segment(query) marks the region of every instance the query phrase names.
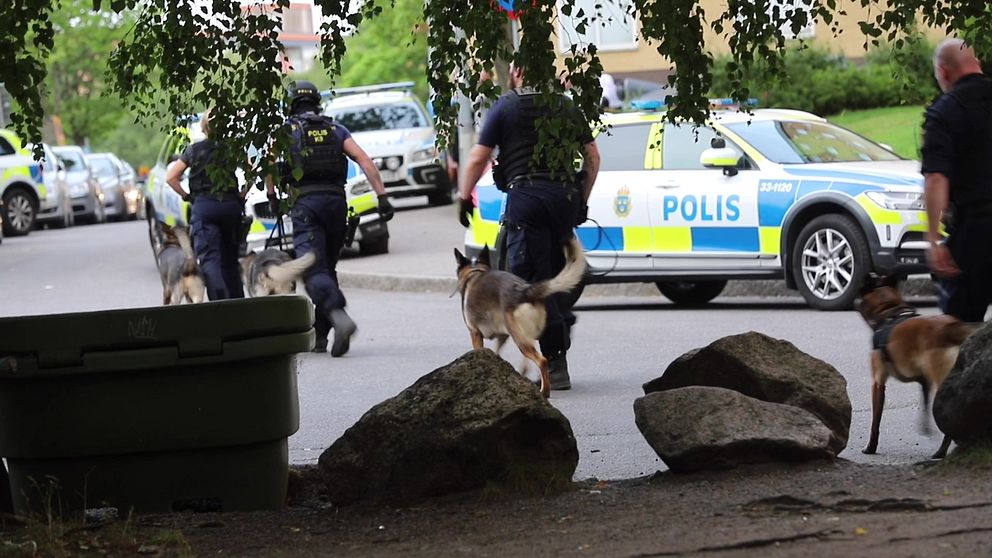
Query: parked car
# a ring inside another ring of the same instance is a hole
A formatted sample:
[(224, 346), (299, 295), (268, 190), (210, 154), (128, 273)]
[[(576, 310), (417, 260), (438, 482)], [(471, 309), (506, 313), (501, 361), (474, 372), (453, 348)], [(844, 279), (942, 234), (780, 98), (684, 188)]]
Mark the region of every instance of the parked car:
[(95, 176), (81, 148), (77, 146), (55, 146), (51, 148), (66, 166), (66, 178), (68, 182), (73, 211), (76, 221), (83, 220), (95, 223), (102, 223), (106, 221), (106, 215), (104, 203), (104, 197), (99, 180)]
[(115, 220), (135, 219), (139, 211), (139, 204), (140, 192), (135, 183), (135, 175), (114, 153), (95, 153), (85, 155), (86, 159), (100, 183), (104, 196), (104, 204), (107, 216)]
[[(48, 207), (39, 211), (37, 218), (37, 223), (47, 225), (54, 228), (64, 228), (74, 225), (74, 217), (65, 167), (64, 163), (57, 157), (48, 144), (42, 144), (45, 153), (44, 158), (41, 162), (42, 168), (43, 180), (49, 202), (42, 205)], [(26, 151), (33, 152), (33, 144), (25, 144)]]
[[(716, 112), (708, 124), (698, 128), (664, 122), (660, 114), (647, 112), (606, 115), (604, 121), (612, 126), (611, 133), (596, 138), (602, 158), (601, 171), (589, 200), (588, 221), (576, 230), (589, 258), (588, 283), (654, 282), (665, 296), (680, 304), (702, 304), (718, 296), (730, 279), (785, 279), (787, 286), (798, 290), (811, 306), (825, 310), (850, 309), (865, 275), (871, 271), (904, 275), (926, 272), (926, 215), (923, 204), (923, 179), (917, 162), (902, 159), (885, 147), (809, 113), (790, 110), (764, 109), (748, 114), (731, 111)], [(477, 209), (464, 243), (470, 253), (495, 244), (506, 195), (496, 189), (490, 176), (480, 181), (476, 193)]]
[(430, 205), (443, 205), (452, 203), (453, 187), (436, 148), (436, 133), (430, 119), (418, 99), (410, 91), (414, 82), (399, 83), (339, 89), (325, 93), (324, 112), (348, 129), (356, 141), (371, 157), (379, 170), (387, 192), (392, 197), (427, 195)]
[(57, 202), (54, 196), (50, 197), (44, 182), (42, 164), (33, 158), (33, 154), (24, 148), (19, 138), (12, 131), (0, 129), (0, 199), (3, 205), (3, 232), (8, 236), (16, 236), (27, 235), (35, 225), (39, 212), (50, 210)]
[[(161, 223), (172, 226), (189, 224), (190, 204), (182, 200), (164, 181), (168, 164), (177, 158), (188, 145), (203, 138), (198, 124), (194, 122), (187, 128), (180, 129), (166, 138), (159, 152), (155, 166), (150, 170), (143, 188), (145, 212), (149, 227), (149, 237), (153, 252), (157, 254), (162, 240)], [(346, 191), (350, 213), (358, 217), (359, 223), (351, 246), (358, 247), (361, 254), (376, 254), (387, 253), (389, 236), (387, 224), (379, 217), (377, 199), (370, 185), (350, 158)], [(245, 215), (252, 219), (245, 247), (246, 251), (263, 249), (268, 241), (276, 242), (280, 241), (276, 216), (270, 212), (265, 190), (253, 186), (248, 192), (245, 202)], [(292, 221), (285, 214), (282, 219), (282, 229), (286, 236), (282, 238), (282, 247), (292, 247)], [(244, 173), (239, 169), (236, 173), (240, 182), (245, 182)], [(188, 190), (184, 174), (183, 186)]]

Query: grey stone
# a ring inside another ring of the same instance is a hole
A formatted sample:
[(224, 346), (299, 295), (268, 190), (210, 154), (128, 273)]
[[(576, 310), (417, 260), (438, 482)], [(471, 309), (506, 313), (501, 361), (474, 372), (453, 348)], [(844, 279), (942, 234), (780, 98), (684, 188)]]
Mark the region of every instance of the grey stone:
[(766, 402), (779, 403), (807, 410), (821, 420), (833, 433), (830, 446), (837, 455), (845, 448), (848, 440), (852, 409), (847, 392), (846, 380), (833, 366), (801, 351), (788, 341), (775, 339), (756, 331), (721, 338), (705, 347), (689, 351), (671, 363), (660, 377), (643, 385), (644, 393), (649, 393), (691, 386), (723, 387)]
[(961, 445), (992, 443), (992, 324), (987, 323), (965, 340), (962, 345), (956, 362), (936, 393), (933, 404), (933, 413), (935, 421), (940, 430)]
[(798, 407), (761, 401), (732, 390), (714, 387), (686, 387), (648, 394), (634, 401), (635, 422), (652, 448), (673, 471), (682, 472), (733, 467), (742, 464), (787, 461), (798, 461), (833, 458), (834, 452), (831, 447), (832, 433), (817, 417)]
[(473, 351), (424, 376), (396, 396), (373, 407), (319, 457), (319, 467), (333, 505), (345, 505), (360, 502), (412, 502), (428, 497), (479, 488), (491, 482), (524, 489), (570, 483), (578, 462), (576, 442), (569, 421), (540, 395), (538, 388), (490, 350)]

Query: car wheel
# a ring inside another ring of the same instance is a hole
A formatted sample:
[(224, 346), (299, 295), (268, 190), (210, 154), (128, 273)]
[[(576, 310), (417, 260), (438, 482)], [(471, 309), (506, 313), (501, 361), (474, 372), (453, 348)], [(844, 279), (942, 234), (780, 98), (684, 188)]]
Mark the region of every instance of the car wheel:
[(726, 288), (727, 280), (708, 280), (706, 281), (660, 281), (655, 283), (660, 293), (677, 305), (695, 306), (707, 303), (718, 296)]
[(361, 255), (375, 255), (388, 253), (388, 245), (389, 237), (385, 236), (374, 240), (365, 241), (359, 242), (359, 250)]
[(161, 227), (161, 223), (154, 217), (154, 213), (150, 212), (149, 211), (147, 219), (149, 241), (156, 267), (158, 264), (157, 257), (161, 250), (164, 242), (164, 236)]
[(3, 226), (4, 233), (9, 236), (20, 236), (27, 235), (34, 227), (37, 215), (37, 210), (34, 200), (23, 188), (9, 188), (3, 197), (5, 212)]
[(829, 214), (815, 218), (802, 229), (792, 248), (791, 270), (799, 291), (810, 306), (822, 310), (848, 310), (852, 308), (863, 278), (871, 267), (867, 242), (864, 233), (852, 219), (843, 215)]

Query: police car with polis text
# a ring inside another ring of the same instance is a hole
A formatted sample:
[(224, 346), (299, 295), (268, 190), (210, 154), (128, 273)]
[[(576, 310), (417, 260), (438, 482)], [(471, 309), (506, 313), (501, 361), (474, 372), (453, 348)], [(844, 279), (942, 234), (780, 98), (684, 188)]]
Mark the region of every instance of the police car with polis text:
[[(665, 123), (658, 112), (641, 112), (603, 115), (611, 130), (596, 137), (603, 164), (589, 200), (589, 220), (576, 230), (590, 264), (584, 283), (654, 282), (665, 296), (680, 304), (703, 304), (719, 295), (730, 279), (785, 279), (787, 286), (798, 290), (811, 306), (825, 310), (850, 309), (866, 272), (909, 274), (926, 272), (925, 256), (927, 220), (923, 203), (923, 182), (918, 162), (900, 158), (889, 149), (810, 113), (781, 109), (756, 109), (750, 114), (734, 110), (714, 111), (706, 126)], [(505, 198), (486, 175), (475, 192), (476, 211), (465, 241), (469, 253), (495, 244)]]
[[(145, 212), (148, 222), (150, 243), (154, 254), (159, 252), (163, 239), (161, 224), (172, 226), (188, 225), (190, 213), (190, 204), (179, 197), (164, 180), (168, 164), (178, 158), (188, 145), (204, 138), (196, 118), (189, 127), (177, 129), (165, 139), (158, 155), (156, 164), (149, 172), (147, 179), (141, 187), (145, 203)], [(348, 168), (347, 181), (345, 187), (350, 215), (358, 220), (352, 243), (344, 248), (356, 248), (361, 255), (388, 253), (389, 236), (387, 224), (381, 218), (378, 212), (378, 202), (371, 185), (352, 160), (347, 158)], [(277, 217), (271, 213), (264, 188), (249, 188), (245, 201), (245, 216), (251, 218), (245, 245), (245, 251), (259, 251), (269, 244), (287, 248), (292, 246), (292, 222), (288, 215), (282, 215), (282, 230), (286, 237), (280, 237)], [(242, 184), (245, 179), (244, 172), (240, 168), (235, 173)], [(182, 183), (186, 190), (186, 175)]]

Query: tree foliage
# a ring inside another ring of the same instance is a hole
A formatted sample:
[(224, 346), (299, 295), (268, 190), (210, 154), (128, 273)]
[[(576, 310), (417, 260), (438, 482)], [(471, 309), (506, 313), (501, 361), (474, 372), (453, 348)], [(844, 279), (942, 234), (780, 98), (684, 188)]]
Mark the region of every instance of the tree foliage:
[[(251, 145), (278, 152), (286, 148), (285, 138), (269, 141), (283, 119), (281, 104), (285, 84), (277, 32), (282, 11), (290, 0), (243, 4), (234, 0), (93, 0), (93, 10), (113, 11), (136, 10), (138, 21), (110, 58), (110, 85), (126, 106), (144, 119), (181, 118), (205, 106), (215, 106), (222, 134), (233, 155)], [(770, 73), (783, 73), (783, 55), (788, 31), (797, 32), (813, 19), (835, 25), (843, 9), (836, 0), (727, 0), (716, 13), (707, 13), (697, 0), (630, 0), (627, 11), (639, 19), (641, 36), (672, 62), (675, 93), (665, 118), (701, 121), (709, 114), (707, 96), (715, 71), (727, 75), (734, 99), (745, 100), (750, 94), (746, 76), (759, 59)], [(595, 47), (570, 50), (561, 68), (555, 67), (555, 0), (516, 0), (521, 31), (520, 49), (514, 54), (505, 30), (506, 15), (494, 8), (495, 3), (466, 0), (431, 0), (424, 5), (423, 19), (428, 25), (428, 77), (443, 139), (453, 131), (458, 109), (450, 103), (458, 89), (471, 98), (498, 93), (491, 82), (478, 82), (479, 70), (491, 67), (495, 58), (511, 59), (526, 71), (528, 81), (553, 94), (561, 91), (561, 78), (570, 79), (579, 110), (592, 121), (598, 119), (601, 65)], [(45, 63), (53, 44), (53, 10), (61, 9), (61, 0), (13, 0), (0, 4), (0, 77), (19, 106), (14, 126), (31, 139), (37, 138), (42, 111), (40, 89), (45, 77)], [(858, 25), (869, 43), (885, 39), (898, 45), (912, 24), (952, 29), (984, 54), (992, 52), (992, 11), (983, 3), (958, 0), (891, 0), (883, 4), (866, 0), (852, 0), (847, 3), (868, 8), (870, 16)], [(389, 0), (367, 0), (354, 12), (348, 0), (314, 0), (327, 17), (321, 27), (321, 61), (331, 76), (341, 75), (350, 31), (394, 6)], [(560, 10), (570, 14), (578, 29), (598, 25), (608, 17), (597, 3), (596, 13), (585, 13), (571, 0), (560, 0)], [(732, 59), (716, 69), (704, 41), (707, 30), (712, 30), (730, 45)], [(554, 151), (567, 146), (554, 141), (568, 137), (566, 122), (541, 127), (545, 145)], [(407, 37), (394, 37), (398, 44)]]

